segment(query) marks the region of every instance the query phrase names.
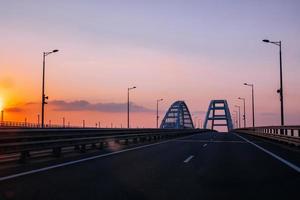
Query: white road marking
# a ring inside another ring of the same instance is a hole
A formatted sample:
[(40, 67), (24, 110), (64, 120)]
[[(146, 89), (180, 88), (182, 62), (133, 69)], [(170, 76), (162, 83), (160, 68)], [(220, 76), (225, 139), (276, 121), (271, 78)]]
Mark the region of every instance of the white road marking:
[(206, 147), (207, 145), (208, 144), (204, 144), (203, 147)]
[(235, 135), (244, 140), (250, 144), (254, 146), (268, 154), (278, 160), (285, 164), (299, 173), (300, 171), (300, 167), (299, 167), (292, 163), (275, 154), (268, 150), (258, 145), (253, 142), (252, 142), (249, 140), (235, 133), (234, 133)]
[(229, 141), (223, 140), (225, 141), (219, 140), (212, 140), (214, 141), (208, 140), (190, 140), (192, 139), (188, 140), (185, 139), (181, 140), (174, 140), (178, 142), (178, 141), (181, 142), (189, 142), (204, 143), (248, 143), (244, 141), (233, 141), (235, 140), (231, 141)]
[[(145, 148), (162, 144), (170, 142), (175, 140), (177, 139), (172, 139), (168, 140), (156, 143), (140, 146), (122, 150), (99, 155), (81, 159), (79, 160), (71, 161), (59, 164), (46, 167), (34, 170), (26, 171), (28, 172), (23, 172), (15, 174), (2, 177), (0, 177), (0, 182), (3, 181), (19, 177), (27, 175), (34, 174), (40, 172), (46, 171), (57, 168), (75, 164), (80, 163), (86, 161), (93, 160), (98, 158), (107, 157), (113, 155), (119, 154), (125, 152), (127, 152), (139, 149)], [(195, 135), (191, 135), (182, 137), (180, 138), (186, 138), (194, 136)]]
[(184, 163), (188, 163), (194, 156), (193, 155), (189, 156), (186, 160), (185, 158)]

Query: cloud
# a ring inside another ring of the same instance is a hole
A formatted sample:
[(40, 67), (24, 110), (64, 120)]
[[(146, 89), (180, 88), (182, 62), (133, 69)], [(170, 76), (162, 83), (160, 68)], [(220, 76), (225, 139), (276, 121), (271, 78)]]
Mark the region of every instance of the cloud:
[[(49, 105), (55, 106), (54, 110), (59, 111), (86, 111), (107, 112), (126, 112), (127, 110), (127, 103), (96, 103), (94, 104), (89, 102), (85, 100), (79, 100), (67, 102), (68, 101), (59, 100), (55, 100), (48, 103), (51, 104)], [(147, 108), (142, 106), (137, 105), (133, 103), (130, 103), (130, 110), (133, 112), (153, 112), (153, 110)]]
[(18, 107), (11, 107), (9, 108), (5, 108), (4, 111), (7, 112), (21, 112), (24, 110), (22, 108)]

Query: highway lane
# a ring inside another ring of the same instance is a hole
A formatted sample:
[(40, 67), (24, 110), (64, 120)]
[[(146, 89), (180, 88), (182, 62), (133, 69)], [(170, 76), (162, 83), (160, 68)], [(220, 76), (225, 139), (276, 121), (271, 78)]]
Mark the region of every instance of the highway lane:
[[(217, 133), (210, 132), (195, 135), (187, 138), (179, 139), (164, 143), (95, 159), (20, 177), (0, 182), (0, 199), (100, 199), (221, 199), (266, 199), (277, 198), (291, 199), (297, 196), (300, 183), (300, 173), (232, 133)], [(300, 166), (298, 152), (290, 151), (259, 139), (241, 135), (244, 137), (288, 160), (292, 159), (294, 165)]]

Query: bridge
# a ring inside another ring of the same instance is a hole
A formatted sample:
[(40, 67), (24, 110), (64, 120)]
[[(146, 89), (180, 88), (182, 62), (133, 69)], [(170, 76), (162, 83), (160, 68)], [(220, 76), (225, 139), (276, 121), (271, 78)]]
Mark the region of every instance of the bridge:
[[(208, 110), (206, 121), (218, 119), (226, 120), (226, 126), (230, 127), (229, 132), (218, 132), (211, 129), (195, 129), (187, 104), (182, 101), (176, 101), (171, 105), (166, 114), (159, 129), (111, 129), (89, 128), (31, 128), (1, 127), (0, 132), (0, 199), (98, 199), (293, 199), (300, 195), (298, 191), (300, 183), (300, 126), (254, 127), (239, 129), (233, 129), (231, 125), (230, 112), (224, 101), (211, 103)], [(225, 110), (225, 114), (210, 114), (217, 109)]]

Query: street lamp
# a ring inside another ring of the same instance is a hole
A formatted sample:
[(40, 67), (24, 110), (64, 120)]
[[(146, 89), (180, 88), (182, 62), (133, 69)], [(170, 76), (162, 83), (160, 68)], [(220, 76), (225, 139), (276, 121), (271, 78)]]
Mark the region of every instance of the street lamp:
[(194, 128), (197, 128), (197, 120), (198, 116), (195, 116), (194, 119)]
[(3, 124), (4, 118), (4, 110), (2, 108), (1, 113), (1, 121)]
[(48, 52), (43, 52), (43, 64), (42, 85), (42, 106), (41, 121), (41, 125), (43, 129), (44, 127), (44, 108), (45, 104), (47, 104), (46, 100), (48, 99), (48, 96), (45, 95), (45, 60), (46, 56), (48, 56), (50, 54), (58, 52), (58, 51), (56, 48), (55, 50)]
[(255, 116), (254, 101), (254, 84), (252, 84), (244, 83), (245, 86), (250, 86), (252, 90), (252, 125), (254, 129), (255, 126)]
[(235, 116), (234, 114), (235, 118), (235, 126), (238, 127), (238, 111), (235, 110), (234, 113), (235, 111)]
[(239, 123), (239, 128), (241, 128), (241, 124), (240, 121), (241, 123), (240, 110), (240, 106), (236, 105), (234, 106), (238, 108), (238, 113), (239, 121), (238, 125)]
[(238, 99), (243, 101), (243, 118), (244, 124), (244, 128), (246, 128), (246, 116), (245, 109), (246, 111), (245, 106), (245, 98), (238, 97)]
[(263, 42), (275, 44), (275, 45), (279, 46), (279, 53), (280, 69), (280, 89), (277, 90), (277, 94), (278, 92), (280, 96), (281, 107), (280, 105), (281, 109), (281, 126), (284, 126), (284, 110), (283, 93), (283, 83), (282, 66), (282, 56), (281, 49), (282, 45), (281, 41), (272, 41), (265, 39), (261, 41), (263, 41)]
[(130, 99), (129, 94), (130, 90), (132, 90), (136, 88), (135, 86), (133, 87), (128, 88), (127, 97), (127, 127), (130, 128), (130, 113), (129, 115), (130, 109), (130, 105), (129, 101)]
[(163, 101), (163, 99), (157, 99), (157, 103), (156, 101), (157, 105), (157, 107), (156, 112), (157, 110), (156, 115), (157, 113), (156, 118), (156, 127), (158, 128), (159, 115), (158, 110), (158, 105), (160, 101)]
[(5, 121), (4, 120), (4, 108), (3, 104), (2, 99), (0, 99), (0, 103), (1, 117), (1, 122)]

